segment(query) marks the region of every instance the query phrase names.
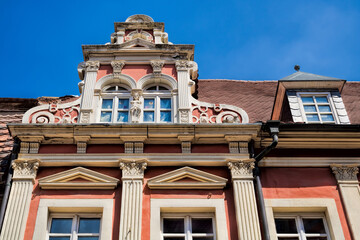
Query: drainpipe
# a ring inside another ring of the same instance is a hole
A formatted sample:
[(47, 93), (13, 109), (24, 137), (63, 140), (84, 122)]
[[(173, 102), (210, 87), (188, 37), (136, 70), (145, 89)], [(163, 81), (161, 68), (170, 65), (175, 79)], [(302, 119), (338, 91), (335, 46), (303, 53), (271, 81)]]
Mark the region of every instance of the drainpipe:
[[(259, 174), (260, 176), (259, 162), (273, 149), (277, 146), (278, 142), (278, 137), (280, 121), (274, 120), (270, 120), (268, 121), (267, 121), (262, 130), (269, 132), (273, 140), (271, 144), (263, 150), (256, 156), (254, 157), (255, 161), (255, 167), (254, 171), (256, 188), (258, 199), (259, 206), (260, 216), (263, 223), (263, 235), (265, 239), (266, 240), (270, 240), (270, 236), (266, 214), (264, 199), (263, 194), (262, 187)], [(252, 144), (252, 155), (254, 155), (253, 146)]]
[(2, 229), (3, 222), (7, 205), (10, 191), (11, 187), (11, 182), (13, 174), (12, 163), (17, 157), (19, 150), (19, 140), (16, 138), (14, 141), (13, 147), (10, 159), (10, 162), (8, 166), (8, 173), (5, 185), (3, 200), (2, 201), (0, 211), (0, 229)]

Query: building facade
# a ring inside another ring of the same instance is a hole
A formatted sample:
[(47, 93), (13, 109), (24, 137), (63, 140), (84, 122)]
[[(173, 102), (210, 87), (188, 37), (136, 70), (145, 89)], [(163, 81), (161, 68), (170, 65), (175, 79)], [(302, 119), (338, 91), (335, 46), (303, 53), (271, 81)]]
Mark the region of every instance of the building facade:
[(277, 81), (198, 80), (198, 67), (194, 59), (194, 46), (174, 44), (168, 41), (168, 35), (164, 30), (164, 23), (156, 22), (147, 15), (132, 15), (124, 22), (114, 24), (115, 31), (106, 45), (83, 45), (84, 62), (78, 65), (80, 97), (71, 96), (60, 99), (48, 99), (23, 113), (22, 122), (7, 124), (11, 135), (20, 145), (18, 152), (14, 151), (10, 172), (11, 187), (5, 187), (10, 194), (3, 200), (6, 211), (2, 218), (1, 240), (95, 240), (203, 240), (324, 239), (341, 240), (360, 239), (360, 195), (358, 169), (360, 162), (360, 95), (360, 83), (302, 72), (297, 65), (295, 73)]

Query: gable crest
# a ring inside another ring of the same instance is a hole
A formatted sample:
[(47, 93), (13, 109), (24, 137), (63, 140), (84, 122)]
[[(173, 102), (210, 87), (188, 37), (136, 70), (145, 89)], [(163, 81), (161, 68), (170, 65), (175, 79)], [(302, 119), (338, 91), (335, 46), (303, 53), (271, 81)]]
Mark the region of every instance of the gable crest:
[(185, 167), (157, 176), (148, 180), (148, 187), (151, 189), (221, 189), (225, 187), (227, 179), (202, 171), (192, 168), (188, 167)]
[(58, 173), (39, 179), (39, 184), (40, 188), (45, 189), (115, 189), (119, 181), (118, 179), (98, 172), (81, 167), (77, 167), (72, 169)]

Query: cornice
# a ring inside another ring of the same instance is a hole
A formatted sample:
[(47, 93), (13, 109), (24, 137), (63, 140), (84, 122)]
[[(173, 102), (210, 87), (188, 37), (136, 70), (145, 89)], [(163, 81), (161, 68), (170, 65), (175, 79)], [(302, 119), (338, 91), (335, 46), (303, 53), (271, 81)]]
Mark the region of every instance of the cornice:
[(259, 164), (260, 167), (328, 167), (335, 164), (345, 164), (347, 165), (356, 164), (360, 166), (360, 157), (265, 157)]

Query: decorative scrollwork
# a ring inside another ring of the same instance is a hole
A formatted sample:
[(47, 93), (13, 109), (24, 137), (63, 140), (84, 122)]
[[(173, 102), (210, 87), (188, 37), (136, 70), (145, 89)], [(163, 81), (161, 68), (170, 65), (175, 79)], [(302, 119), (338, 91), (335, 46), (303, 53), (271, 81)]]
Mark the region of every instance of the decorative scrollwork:
[(119, 165), (120, 165), (120, 169), (122, 169), (122, 178), (125, 179), (142, 179), (144, 175), (144, 170), (146, 169), (147, 165), (148, 164), (144, 161), (137, 161), (134, 160), (130, 161), (121, 161)]
[(17, 159), (12, 163), (12, 167), (14, 170), (14, 174), (13, 179), (34, 179), (37, 173), (37, 171), (39, 167), (39, 160), (36, 159), (32, 160), (25, 160)]
[(231, 160), (228, 162), (228, 166), (231, 172), (232, 178), (235, 179), (244, 179), (253, 178), (253, 170), (255, 166), (254, 160), (252, 159), (248, 159), (250, 160)]

